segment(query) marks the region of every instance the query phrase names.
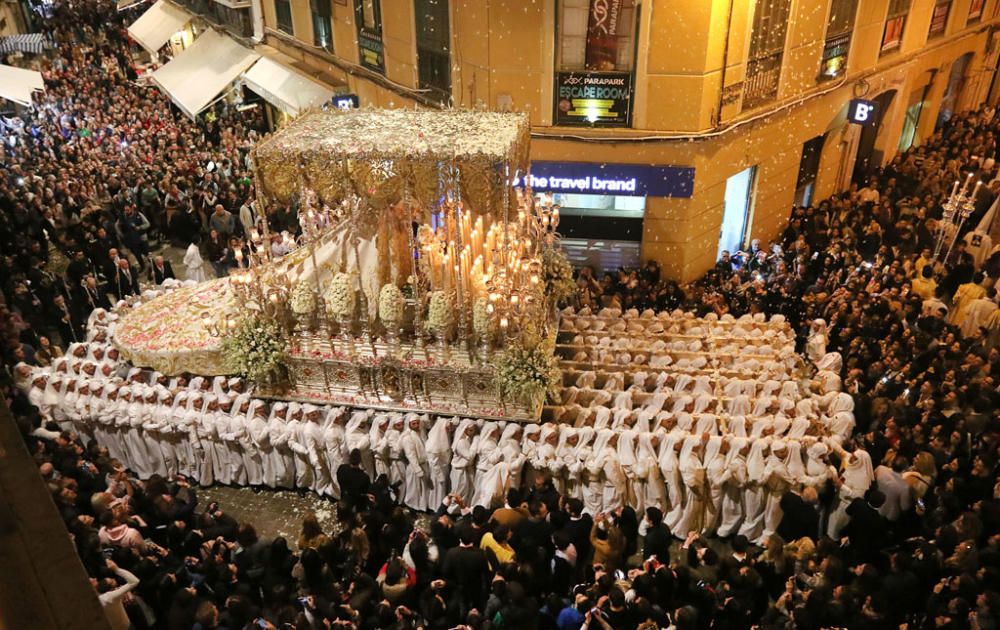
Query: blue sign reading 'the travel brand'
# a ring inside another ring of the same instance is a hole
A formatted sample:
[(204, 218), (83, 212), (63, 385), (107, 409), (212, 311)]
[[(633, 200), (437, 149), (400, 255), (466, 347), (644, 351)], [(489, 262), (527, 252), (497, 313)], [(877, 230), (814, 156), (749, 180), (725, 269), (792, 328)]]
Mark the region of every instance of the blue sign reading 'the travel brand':
[[(695, 168), (684, 167), (611, 163), (560, 162), (552, 161), (533, 161), (531, 165), (530, 182), (533, 192), (541, 192), (686, 198), (692, 197)], [(524, 185), (519, 179), (515, 181), (515, 186)]]

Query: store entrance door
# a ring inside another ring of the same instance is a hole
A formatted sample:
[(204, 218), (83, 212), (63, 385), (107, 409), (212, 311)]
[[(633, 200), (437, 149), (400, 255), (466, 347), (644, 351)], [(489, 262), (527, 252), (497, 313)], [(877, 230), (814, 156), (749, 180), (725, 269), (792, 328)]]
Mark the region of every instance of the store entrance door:
[(725, 251), (733, 252), (742, 249), (747, 229), (750, 224), (750, 216), (752, 208), (754, 184), (757, 166), (752, 166), (728, 178), (725, 191), (723, 220), (721, 226), (717, 258)]

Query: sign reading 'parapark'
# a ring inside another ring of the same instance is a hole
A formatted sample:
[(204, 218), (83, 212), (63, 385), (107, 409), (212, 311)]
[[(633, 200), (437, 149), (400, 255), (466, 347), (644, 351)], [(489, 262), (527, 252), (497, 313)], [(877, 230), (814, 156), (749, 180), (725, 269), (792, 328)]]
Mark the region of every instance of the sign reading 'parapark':
[[(539, 192), (687, 198), (692, 196), (695, 169), (690, 167), (569, 162), (532, 161), (530, 183), (533, 192)], [(519, 177), (515, 182), (515, 186), (524, 185)]]
[(556, 75), (555, 125), (613, 126), (624, 127), (630, 125), (631, 111), (631, 101), (633, 90), (631, 72), (561, 72)]

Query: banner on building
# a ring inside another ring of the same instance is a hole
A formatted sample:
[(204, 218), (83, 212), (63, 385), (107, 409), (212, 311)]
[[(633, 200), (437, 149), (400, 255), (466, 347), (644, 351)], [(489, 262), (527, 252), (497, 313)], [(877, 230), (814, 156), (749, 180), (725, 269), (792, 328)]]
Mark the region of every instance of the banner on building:
[(628, 127), (631, 121), (631, 100), (633, 92), (633, 84), (631, 72), (559, 72), (556, 76), (556, 93), (554, 118), (556, 125), (620, 127)]
[(622, 0), (590, 0), (588, 19), (585, 62), (587, 70), (604, 71), (615, 70), (617, 66), (619, 33), (622, 8)]

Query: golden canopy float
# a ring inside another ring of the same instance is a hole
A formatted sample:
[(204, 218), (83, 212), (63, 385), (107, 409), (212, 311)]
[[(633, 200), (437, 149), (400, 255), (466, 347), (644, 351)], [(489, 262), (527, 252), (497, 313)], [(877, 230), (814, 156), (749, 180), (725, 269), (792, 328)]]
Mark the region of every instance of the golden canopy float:
[[(546, 393), (559, 381), (553, 350), (557, 324), (553, 300), (546, 297), (546, 264), (557, 251), (558, 208), (549, 203), (536, 204), (530, 192), (515, 190), (511, 184), (528, 170), (529, 123), (525, 115), (466, 111), (311, 111), (256, 146), (252, 154), (260, 207), (296, 206), (303, 236), (290, 244), (287, 235), (252, 232), (253, 255), (226, 279), (178, 292), (142, 305), (126, 316), (119, 345), (133, 362), (169, 372), (247, 373), (246, 360), (227, 356), (226, 341), (241, 331), (260, 330), (259, 321), (279, 325), (284, 349), (279, 373), (257, 381), (258, 391), (269, 396), (389, 409), (525, 420), (538, 419)], [(287, 255), (272, 259), (270, 246), (283, 239), (294, 249)], [(156, 338), (173, 329), (169, 348)], [(257, 317), (256, 329), (239, 323)]]

